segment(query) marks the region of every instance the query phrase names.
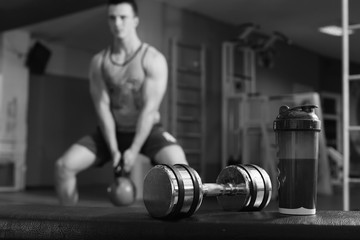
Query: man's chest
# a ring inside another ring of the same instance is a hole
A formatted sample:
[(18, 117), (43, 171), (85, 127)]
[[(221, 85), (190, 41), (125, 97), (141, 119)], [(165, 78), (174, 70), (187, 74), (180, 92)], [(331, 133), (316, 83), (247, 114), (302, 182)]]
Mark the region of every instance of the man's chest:
[(144, 71), (141, 67), (136, 64), (129, 64), (125, 66), (115, 66), (111, 64), (105, 62), (103, 69), (103, 73), (105, 82), (110, 92), (117, 91), (117, 92), (138, 91), (143, 84), (146, 77)]

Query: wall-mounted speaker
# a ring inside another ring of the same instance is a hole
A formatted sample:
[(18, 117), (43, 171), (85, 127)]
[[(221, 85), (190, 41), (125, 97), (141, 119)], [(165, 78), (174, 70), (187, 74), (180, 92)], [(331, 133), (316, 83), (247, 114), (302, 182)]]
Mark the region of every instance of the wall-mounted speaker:
[(25, 64), (29, 69), (31, 74), (43, 74), (45, 71), (48, 62), (51, 56), (51, 50), (41, 43), (37, 41), (34, 44), (29, 50), (26, 60)]

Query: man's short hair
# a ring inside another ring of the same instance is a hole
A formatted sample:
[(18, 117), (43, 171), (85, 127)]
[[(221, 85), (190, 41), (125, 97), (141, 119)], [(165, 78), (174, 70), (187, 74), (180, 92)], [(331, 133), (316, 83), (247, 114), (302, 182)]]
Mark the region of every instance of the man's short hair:
[(135, 14), (135, 16), (138, 16), (138, 6), (135, 0), (108, 0), (108, 5), (115, 5), (119, 4), (126, 3), (132, 6), (133, 10)]

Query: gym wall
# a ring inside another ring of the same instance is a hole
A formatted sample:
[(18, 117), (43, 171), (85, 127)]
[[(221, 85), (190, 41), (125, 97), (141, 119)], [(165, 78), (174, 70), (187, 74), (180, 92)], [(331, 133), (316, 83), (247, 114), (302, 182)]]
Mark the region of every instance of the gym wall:
[[(64, 149), (85, 131), (93, 121), (91, 103), (87, 103), (88, 96), (87, 81), (87, 69), (91, 57), (97, 50), (91, 51), (69, 48), (58, 43), (48, 45), (52, 51), (52, 56), (48, 64), (45, 74), (33, 81), (33, 88), (30, 93), (32, 100), (44, 102), (56, 97), (55, 102), (58, 118), (54, 116), (47, 120), (47, 131), (32, 132), (41, 142), (33, 143), (30, 147), (27, 162), (29, 166), (27, 179), (29, 184), (39, 186), (53, 184), (53, 176), (47, 173), (52, 171), (54, 162)], [(221, 42), (232, 38), (237, 34), (234, 26), (230, 26), (199, 14), (183, 10), (154, 1), (139, 0), (140, 9), (147, 9), (139, 12), (141, 18), (139, 33), (143, 39), (163, 51), (165, 55), (169, 60), (169, 40), (174, 37), (189, 44), (205, 44), (207, 48), (207, 78), (206, 82), (207, 120), (206, 146), (207, 172), (205, 181), (214, 181), (220, 169), (221, 159), (221, 117)], [(294, 84), (301, 84), (318, 91), (319, 73), (319, 57), (312, 53), (294, 46), (280, 47), (275, 60), (275, 65), (273, 69), (263, 69), (258, 66), (257, 79), (259, 92), (266, 94), (282, 94), (294, 92)], [(51, 104), (45, 103), (43, 113), (38, 112), (34, 117), (34, 121), (29, 121), (29, 128), (35, 129), (40, 126), (36, 119), (43, 118), (43, 114), (52, 114)], [(86, 172), (82, 178), (91, 181), (100, 183), (107, 182), (107, 177), (100, 172), (96, 179)], [(57, 91), (56, 84), (60, 84), (59, 89), (65, 88), (74, 92), (69, 95), (49, 94), (53, 91)], [(168, 96), (167, 94), (162, 107), (163, 119), (167, 119), (168, 110), (167, 106)], [(71, 123), (71, 114), (76, 113), (75, 108), (82, 114), (77, 122)], [(83, 110), (79, 104), (71, 105), (72, 101), (65, 99), (71, 96), (82, 103), (81, 105), (88, 104)], [(94, 33), (92, 40), (103, 42), (106, 37)], [(65, 129), (55, 134), (49, 134), (53, 125), (60, 129)], [(82, 116), (90, 116), (84, 126)], [(38, 99), (41, 95), (37, 95), (41, 91), (46, 99)], [(68, 124), (73, 131), (66, 131), (67, 127), (63, 124)], [(100, 26), (102, 30), (107, 29), (106, 23)], [(50, 142), (49, 137), (57, 138)], [(54, 81), (55, 85), (48, 85)], [(61, 116), (68, 116), (65, 120)], [(42, 165), (48, 167), (43, 169)], [(97, 29), (92, 29), (95, 33)]]

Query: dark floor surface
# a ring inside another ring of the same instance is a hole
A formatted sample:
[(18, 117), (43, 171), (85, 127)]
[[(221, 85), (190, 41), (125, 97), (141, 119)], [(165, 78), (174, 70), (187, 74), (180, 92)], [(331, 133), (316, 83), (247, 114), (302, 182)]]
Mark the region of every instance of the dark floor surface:
[[(154, 219), (149, 216), (141, 200), (128, 207), (119, 208), (113, 207), (107, 198), (106, 186), (80, 187), (80, 201), (77, 207), (67, 207), (59, 206), (55, 193), (52, 188), (44, 189), (27, 189), (26, 191), (9, 193), (0, 193), (0, 239), (87, 239), (91, 240), (106, 239), (156, 239), (160, 240), (223, 239), (317, 239), (329, 240), (334, 239), (359, 239), (360, 233), (360, 211), (337, 211), (342, 209), (342, 200), (341, 189), (337, 189), (332, 196), (318, 196), (318, 210), (315, 216), (285, 216), (277, 212), (277, 201), (273, 200), (263, 212), (249, 212), (235, 213), (222, 211), (215, 198), (205, 198), (201, 207), (192, 217), (171, 221)], [(359, 204), (360, 197), (359, 190), (353, 189), (352, 202)]]
[[(54, 189), (49, 187), (50, 188), (29, 188), (23, 191), (17, 192), (0, 192), (0, 204), (39, 204), (59, 206)], [(108, 199), (106, 191), (106, 186), (84, 186), (79, 188), (79, 192), (80, 198), (78, 206), (92, 207), (111, 207), (112, 205)], [(324, 195), (318, 194), (317, 201), (317, 210), (343, 210), (342, 199), (343, 199), (341, 186), (335, 186), (332, 195)], [(351, 193), (350, 210), (360, 210), (360, 185), (358, 184), (351, 187)], [(210, 197), (205, 197), (199, 211), (211, 209), (218, 210), (222, 209), (217, 204), (216, 198)], [(278, 206), (278, 201), (274, 198), (264, 210), (267, 211), (276, 211)], [(144, 207), (143, 200), (137, 200), (134, 205), (129, 207)]]

